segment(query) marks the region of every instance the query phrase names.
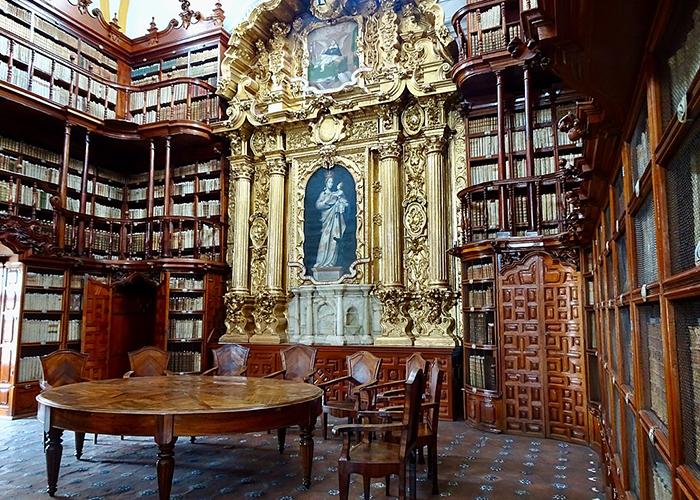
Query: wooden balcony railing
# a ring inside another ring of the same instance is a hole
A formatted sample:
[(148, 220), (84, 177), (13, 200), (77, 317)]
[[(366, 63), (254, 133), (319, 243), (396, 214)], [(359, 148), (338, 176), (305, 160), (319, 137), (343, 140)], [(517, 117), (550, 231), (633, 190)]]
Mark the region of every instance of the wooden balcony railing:
[[(523, 178), (494, 181), (467, 188), (458, 193), (460, 200), (460, 220), (461, 232), (459, 244), (464, 245), (477, 241), (493, 239), (500, 237), (554, 235), (568, 232), (571, 222), (578, 220), (578, 208), (570, 199), (570, 194), (578, 189), (580, 183), (567, 178), (564, 171), (558, 171), (554, 174), (533, 178)], [(501, 204), (505, 205), (505, 210), (501, 210)]]
[(11, 32), (0, 27), (0, 80), (43, 98), (60, 106), (64, 106), (104, 121), (111, 119), (126, 120), (140, 125), (165, 121), (185, 120), (202, 122), (207, 124), (221, 120), (222, 116), (218, 98), (212, 85), (194, 78), (178, 78), (140, 86), (122, 85), (99, 76), (73, 63), (57, 57), (50, 52), (25, 40), (20, 40)]

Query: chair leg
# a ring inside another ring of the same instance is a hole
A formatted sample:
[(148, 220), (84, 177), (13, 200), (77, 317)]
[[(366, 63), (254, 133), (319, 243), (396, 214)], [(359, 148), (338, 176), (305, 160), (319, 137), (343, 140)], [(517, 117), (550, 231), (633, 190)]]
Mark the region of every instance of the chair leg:
[(417, 485), (416, 476), (416, 451), (414, 450), (410, 455), (409, 461), (410, 479), (410, 496), (411, 500), (416, 500), (416, 489)]
[(398, 500), (406, 500), (406, 486), (407, 464), (404, 462), (401, 466), (399, 474), (399, 479)]
[(339, 496), (340, 500), (348, 500), (349, 490), (350, 474), (343, 475), (339, 470)]
[(328, 414), (324, 412), (323, 415), (323, 439), (326, 440), (327, 440), (327, 436), (328, 418)]
[(78, 460), (80, 460), (82, 456), (83, 449), (85, 438), (85, 432), (75, 432), (75, 455)]
[(390, 484), (391, 476), (389, 475), (387, 475), (385, 479), (385, 495), (388, 496), (390, 495)]
[(190, 436), (190, 441), (191, 443), (195, 443), (196, 439), (196, 436)]
[(94, 441), (93, 439), (94, 444), (98, 444), (97, 443), (98, 434), (94, 434)]
[(421, 464), (425, 464), (425, 460), (423, 447), (420, 447), (418, 450), (418, 463)]
[(363, 476), (364, 499), (365, 500), (369, 500), (370, 496), (370, 488), (371, 478), (367, 476)]
[(278, 448), (280, 455), (284, 452), (286, 433), (286, 427), (282, 427), (277, 429), (278, 439)]
[(434, 443), (428, 447), (428, 459), (431, 465), (432, 475), (432, 494), (436, 495), (439, 494), (438, 479), (437, 448)]

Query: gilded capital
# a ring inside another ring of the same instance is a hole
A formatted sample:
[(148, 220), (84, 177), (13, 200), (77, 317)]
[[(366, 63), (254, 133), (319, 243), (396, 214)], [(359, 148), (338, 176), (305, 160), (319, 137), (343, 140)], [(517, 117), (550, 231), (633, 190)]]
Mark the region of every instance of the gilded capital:
[(384, 142), (379, 144), (380, 159), (385, 160), (383, 159), (398, 158), (401, 156), (402, 150), (402, 145), (397, 141), (391, 141), (389, 142)]
[(444, 152), (447, 141), (444, 135), (435, 135), (431, 136), (426, 136), (426, 147), (428, 153), (439, 153)]
[(251, 180), (253, 176), (254, 171), (254, 167), (248, 159), (241, 161), (240, 160), (235, 163), (232, 163), (230, 167), (232, 177), (235, 179), (240, 179)]
[(287, 165), (283, 157), (278, 157), (276, 158), (271, 158), (266, 160), (269, 175), (272, 176), (277, 175), (282, 176), (286, 176), (287, 170)]

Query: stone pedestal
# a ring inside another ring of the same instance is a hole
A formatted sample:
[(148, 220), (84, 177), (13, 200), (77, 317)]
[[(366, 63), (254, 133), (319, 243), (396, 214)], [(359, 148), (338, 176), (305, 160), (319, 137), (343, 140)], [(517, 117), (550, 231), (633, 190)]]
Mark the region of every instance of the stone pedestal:
[(288, 331), (289, 341), (307, 344), (334, 345), (371, 345), (380, 332), (379, 320), (381, 315), (381, 308), (376, 298), (370, 295), (372, 285), (338, 285), (305, 285), (291, 290), (294, 296), (290, 302), (288, 314)]

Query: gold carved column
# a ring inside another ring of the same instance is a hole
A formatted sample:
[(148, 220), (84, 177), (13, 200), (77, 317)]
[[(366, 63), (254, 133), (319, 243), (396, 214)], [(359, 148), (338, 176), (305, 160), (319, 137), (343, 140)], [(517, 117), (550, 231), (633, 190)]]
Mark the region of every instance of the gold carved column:
[(426, 131), (426, 194), (427, 198), (429, 266), (428, 271), (428, 290), (424, 292), (422, 298), (425, 315), (421, 335), (415, 339), (415, 346), (435, 346), (454, 347), (457, 343), (454, 334), (454, 321), (449, 312), (456, 297), (449, 287), (448, 279), (447, 256), (448, 233), (447, 220), (448, 209), (445, 164), (445, 148), (446, 144), (445, 129)]
[(401, 209), (402, 197), (400, 161), (402, 154), (402, 147), (398, 140), (398, 136), (394, 136), (380, 142), (379, 149), (380, 156), (379, 175), (380, 186), (379, 201), (381, 218), (380, 241), (381, 250), (380, 273), (381, 286), (376, 293), (383, 307), (381, 323), (381, 336), (375, 339), (375, 345), (409, 346), (413, 345), (412, 338), (407, 335), (408, 319), (405, 313), (407, 297), (402, 278), (402, 222)]
[(249, 336), (246, 328), (247, 322), (244, 312), (246, 299), (249, 295), (249, 226), (251, 194), (251, 185), (254, 169), (251, 158), (244, 156), (231, 156), (230, 161), (230, 173), (234, 184), (235, 210), (232, 221), (233, 229), (233, 240), (231, 285), (225, 299), (227, 311), (226, 316), (227, 333), (220, 338), (220, 342), (249, 342)]
[(256, 296), (255, 333), (251, 338), (251, 342), (271, 344), (286, 342), (287, 338), (286, 329), (287, 325), (285, 313), (286, 309), (286, 297), (283, 286), (284, 233), (285, 195), (285, 182), (287, 167), (283, 153), (276, 152), (266, 154), (266, 164), (269, 177), (269, 188), (267, 254), (267, 269), (265, 285), (265, 291)]

